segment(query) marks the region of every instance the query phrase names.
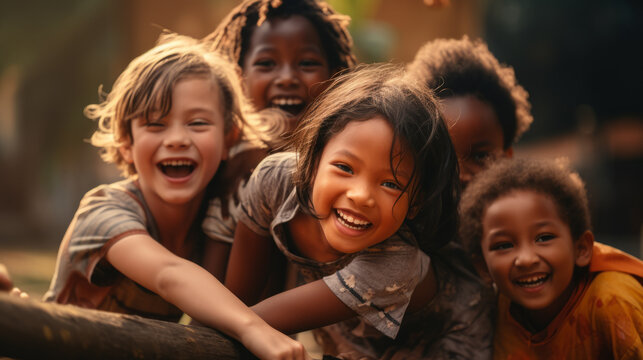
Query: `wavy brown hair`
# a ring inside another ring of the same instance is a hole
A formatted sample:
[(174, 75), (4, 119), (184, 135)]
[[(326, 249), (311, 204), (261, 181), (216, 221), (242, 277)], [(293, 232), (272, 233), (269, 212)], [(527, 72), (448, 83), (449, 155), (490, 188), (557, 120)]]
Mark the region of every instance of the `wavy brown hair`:
[(459, 194), (457, 159), (447, 130), (432, 94), (427, 88), (407, 77), (401, 67), (388, 64), (362, 65), (337, 77), (306, 112), (294, 133), (292, 145), (298, 156), (294, 179), (300, 204), (305, 210), (314, 215), (311, 196), (314, 178), (323, 150), (331, 138), (342, 131), (347, 124), (353, 121), (364, 121), (379, 115), (387, 120), (393, 129), (394, 141), (402, 144), (403, 154), (391, 154), (390, 166), (395, 175), (394, 157), (399, 156), (413, 156), (414, 167), (409, 184), (418, 184), (402, 190), (408, 192), (411, 206), (409, 212), (416, 214), (412, 219), (407, 218), (405, 222), (415, 234), (421, 249), (428, 252), (436, 249), (452, 239), (457, 229), (457, 205)]
[(141, 117), (151, 121), (150, 115), (159, 111), (162, 118), (170, 112), (172, 105), (172, 93), (175, 83), (187, 77), (202, 77), (211, 80), (218, 90), (220, 97), (226, 133), (234, 127), (244, 130), (246, 137), (251, 138), (252, 121), (260, 121), (259, 117), (250, 116), (252, 107), (243, 94), (235, 66), (192, 38), (166, 33), (160, 37), (156, 46), (133, 60), (116, 80), (109, 94), (104, 94), (99, 87), (100, 96), (105, 99), (97, 104), (88, 105), (85, 109), (85, 116), (98, 122), (98, 128), (91, 137), (91, 143), (95, 146), (102, 148), (101, 156), (107, 162), (115, 163), (125, 177), (137, 174), (133, 164), (128, 164), (121, 155), (117, 148), (131, 142), (131, 121)]

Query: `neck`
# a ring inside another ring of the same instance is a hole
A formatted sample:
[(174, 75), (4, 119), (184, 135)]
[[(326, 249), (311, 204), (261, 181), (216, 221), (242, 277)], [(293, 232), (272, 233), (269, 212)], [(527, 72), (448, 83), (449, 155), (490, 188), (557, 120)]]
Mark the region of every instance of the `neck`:
[(523, 325), (523, 327), (533, 333), (537, 333), (545, 329), (558, 315), (565, 307), (579, 284), (579, 281), (574, 277), (563, 293), (550, 305), (542, 309), (530, 310), (516, 304), (512, 304), (512, 314), (516, 320)]
[(336, 260), (345, 255), (330, 247), (326, 241), (322, 230), (318, 220), (312, 216), (299, 212), (288, 224), (290, 247), (295, 250), (301, 256), (320, 262), (328, 262)]
[(182, 257), (187, 258), (191, 249), (186, 240), (193, 224), (199, 212), (203, 196), (198, 196), (192, 201), (182, 204), (170, 204), (155, 196), (147, 194), (143, 189), (143, 195), (157, 226), (160, 239), (158, 240), (162, 245), (175, 254)]

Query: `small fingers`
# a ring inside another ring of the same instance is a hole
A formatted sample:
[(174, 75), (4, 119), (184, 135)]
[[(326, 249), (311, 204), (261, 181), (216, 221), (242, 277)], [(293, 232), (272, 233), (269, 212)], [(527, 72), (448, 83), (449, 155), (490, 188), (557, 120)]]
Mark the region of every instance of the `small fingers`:
[(24, 299), (28, 299), (29, 297), (29, 296), (26, 292), (22, 292), (19, 288), (15, 287), (8, 293), (12, 296), (18, 297)]
[(0, 291), (9, 291), (12, 289), (13, 285), (8, 272), (6, 268), (3, 264), (0, 264)]
[(305, 348), (302, 343), (296, 342), (293, 345), (292, 359), (299, 360), (312, 360), (312, 359), (307, 352)]

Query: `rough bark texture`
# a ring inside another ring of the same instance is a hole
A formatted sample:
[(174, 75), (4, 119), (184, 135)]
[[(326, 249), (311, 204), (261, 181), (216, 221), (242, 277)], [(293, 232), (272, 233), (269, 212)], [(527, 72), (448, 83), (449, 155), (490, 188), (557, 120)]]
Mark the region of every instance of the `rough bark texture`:
[(242, 345), (219, 332), (205, 327), (189, 326), (143, 318), (138, 316), (125, 315), (85, 309), (69, 305), (45, 303), (34, 300), (14, 298), (0, 292), (0, 357), (5, 356), (17, 359), (43, 359), (47, 358), (72, 359), (248, 359), (255, 359)]

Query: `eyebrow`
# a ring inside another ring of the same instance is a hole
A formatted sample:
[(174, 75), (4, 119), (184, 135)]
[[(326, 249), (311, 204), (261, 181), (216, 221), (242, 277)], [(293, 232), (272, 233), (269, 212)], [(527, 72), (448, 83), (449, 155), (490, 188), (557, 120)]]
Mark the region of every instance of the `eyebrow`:
[(345, 149), (342, 149), (335, 152), (334, 155), (341, 155), (346, 156), (357, 162), (363, 163), (363, 161), (354, 154), (351, 152)]
[[(301, 47), (300, 51), (305, 52), (313, 52), (318, 54), (322, 56), (324, 56), (324, 51), (322, 47), (319, 47), (315, 45), (308, 44), (308, 45)], [(257, 53), (271, 51), (277, 51), (277, 46), (270, 44), (262, 44), (258, 46), (257, 46), (253, 52), (251, 53)]]
[(554, 225), (554, 222), (550, 220), (541, 220), (536, 222), (531, 226), (535, 229), (538, 229), (544, 227), (552, 225)]
[(510, 232), (503, 228), (499, 229), (493, 229), (488, 233), (488, 237), (492, 237), (503, 236), (509, 236), (510, 234)]

